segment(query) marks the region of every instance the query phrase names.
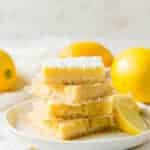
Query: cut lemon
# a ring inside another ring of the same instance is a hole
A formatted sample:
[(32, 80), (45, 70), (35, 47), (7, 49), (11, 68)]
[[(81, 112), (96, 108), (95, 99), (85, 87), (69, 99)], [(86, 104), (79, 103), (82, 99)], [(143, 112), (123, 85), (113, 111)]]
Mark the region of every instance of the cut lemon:
[(78, 42), (72, 43), (67, 46), (61, 51), (60, 50), (59, 56), (62, 57), (72, 57), (89, 56), (101, 56), (103, 60), (105, 66), (107, 67), (111, 66), (113, 60), (113, 56), (111, 52), (101, 44), (97, 42), (91, 41), (82, 41)]
[(148, 128), (145, 122), (143, 116), (142, 118), (141, 110), (135, 102), (131, 97), (125, 96), (115, 95), (113, 98), (114, 101), (115, 117), (116, 122), (119, 128), (123, 131), (130, 134), (139, 134), (147, 130)]

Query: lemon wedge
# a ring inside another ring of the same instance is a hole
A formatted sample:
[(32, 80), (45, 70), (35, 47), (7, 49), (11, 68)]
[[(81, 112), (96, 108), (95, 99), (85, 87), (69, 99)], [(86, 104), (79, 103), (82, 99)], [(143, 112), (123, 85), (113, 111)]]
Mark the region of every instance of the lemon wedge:
[(149, 129), (146, 123), (145, 122), (144, 118), (142, 116), (141, 110), (136, 103), (131, 97), (127, 96), (116, 95), (114, 96), (113, 97), (114, 102), (115, 116), (115, 120), (117, 124), (117, 125), (120, 129), (121, 130), (127, 133), (132, 134), (139, 134)]

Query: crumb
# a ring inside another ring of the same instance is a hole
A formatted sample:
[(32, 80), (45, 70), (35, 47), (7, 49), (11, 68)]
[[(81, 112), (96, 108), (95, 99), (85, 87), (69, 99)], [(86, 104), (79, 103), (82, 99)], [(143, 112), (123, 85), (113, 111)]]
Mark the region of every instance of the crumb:
[(29, 148), (29, 150), (40, 150), (36, 147), (38, 146), (32, 145), (30, 145)]

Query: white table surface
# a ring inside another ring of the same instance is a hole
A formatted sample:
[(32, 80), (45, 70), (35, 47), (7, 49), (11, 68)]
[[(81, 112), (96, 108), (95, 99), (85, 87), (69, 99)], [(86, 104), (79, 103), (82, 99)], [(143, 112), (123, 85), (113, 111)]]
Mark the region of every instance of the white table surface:
[[(18, 71), (29, 79), (31, 79), (34, 75), (34, 74), (38, 72), (40, 68), (40, 64), (51, 57), (55, 56), (58, 51), (58, 49), (61, 49), (66, 43), (70, 42), (70, 40), (54, 38), (47, 38), (40, 40), (31, 42), (21, 43), (20, 44), (20, 45), (16, 47), (16, 43), (6, 41), (1, 44), (3, 44), (2, 46), (6, 48), (8, 52), (12, 55), (15, 60), (17, 65)], [(19, 143), (11, 133), (9, 133), (5, 125), (2, 124), (2, 120), (0, 117), (0, 150), (30, 150), (29, 148), (31, 144), (35, 144), (33, 143)], [(131, 41), (125, 40), (109, 40), (99, 39), (95, 39), (104, 43), (114, 52), (112, 53), (117, 53), (120, 49), (125, 48), (129, 46), (139, 46), (143, 45), (145, 46), (149, 46), (149, 41), (147, 40), (142, 41), (134, 40), (129, 40)], [(148, 143), (135, 149), (137, 150), (149, 150), (150, 148), (150, 143)], [(0, 108), (5, 104), (4, 102), (3, 96), (0, 95)], [(7, 99), (5, 102), (8, 103), (13, 103), (13, 100), (7, 102)], [(42, 149), (38, 148), (41, 150), (44, 150)]]

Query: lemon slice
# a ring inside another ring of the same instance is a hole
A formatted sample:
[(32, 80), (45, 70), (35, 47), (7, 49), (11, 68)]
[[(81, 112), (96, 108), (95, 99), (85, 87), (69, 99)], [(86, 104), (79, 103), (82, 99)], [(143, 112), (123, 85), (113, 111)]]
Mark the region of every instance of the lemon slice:
[(139, 134), (147, 130), (148, 130), (148, 126), (147, 126), (143, 117), (142, 116), (141, 110), (136, 103), (131, 97), (125, 96), (121, 96), (117, 95), (113, 97), (114, 103), (115, 115), (115, 119), (118, 126), (121, 130), (127, 133), (132, 134)]

